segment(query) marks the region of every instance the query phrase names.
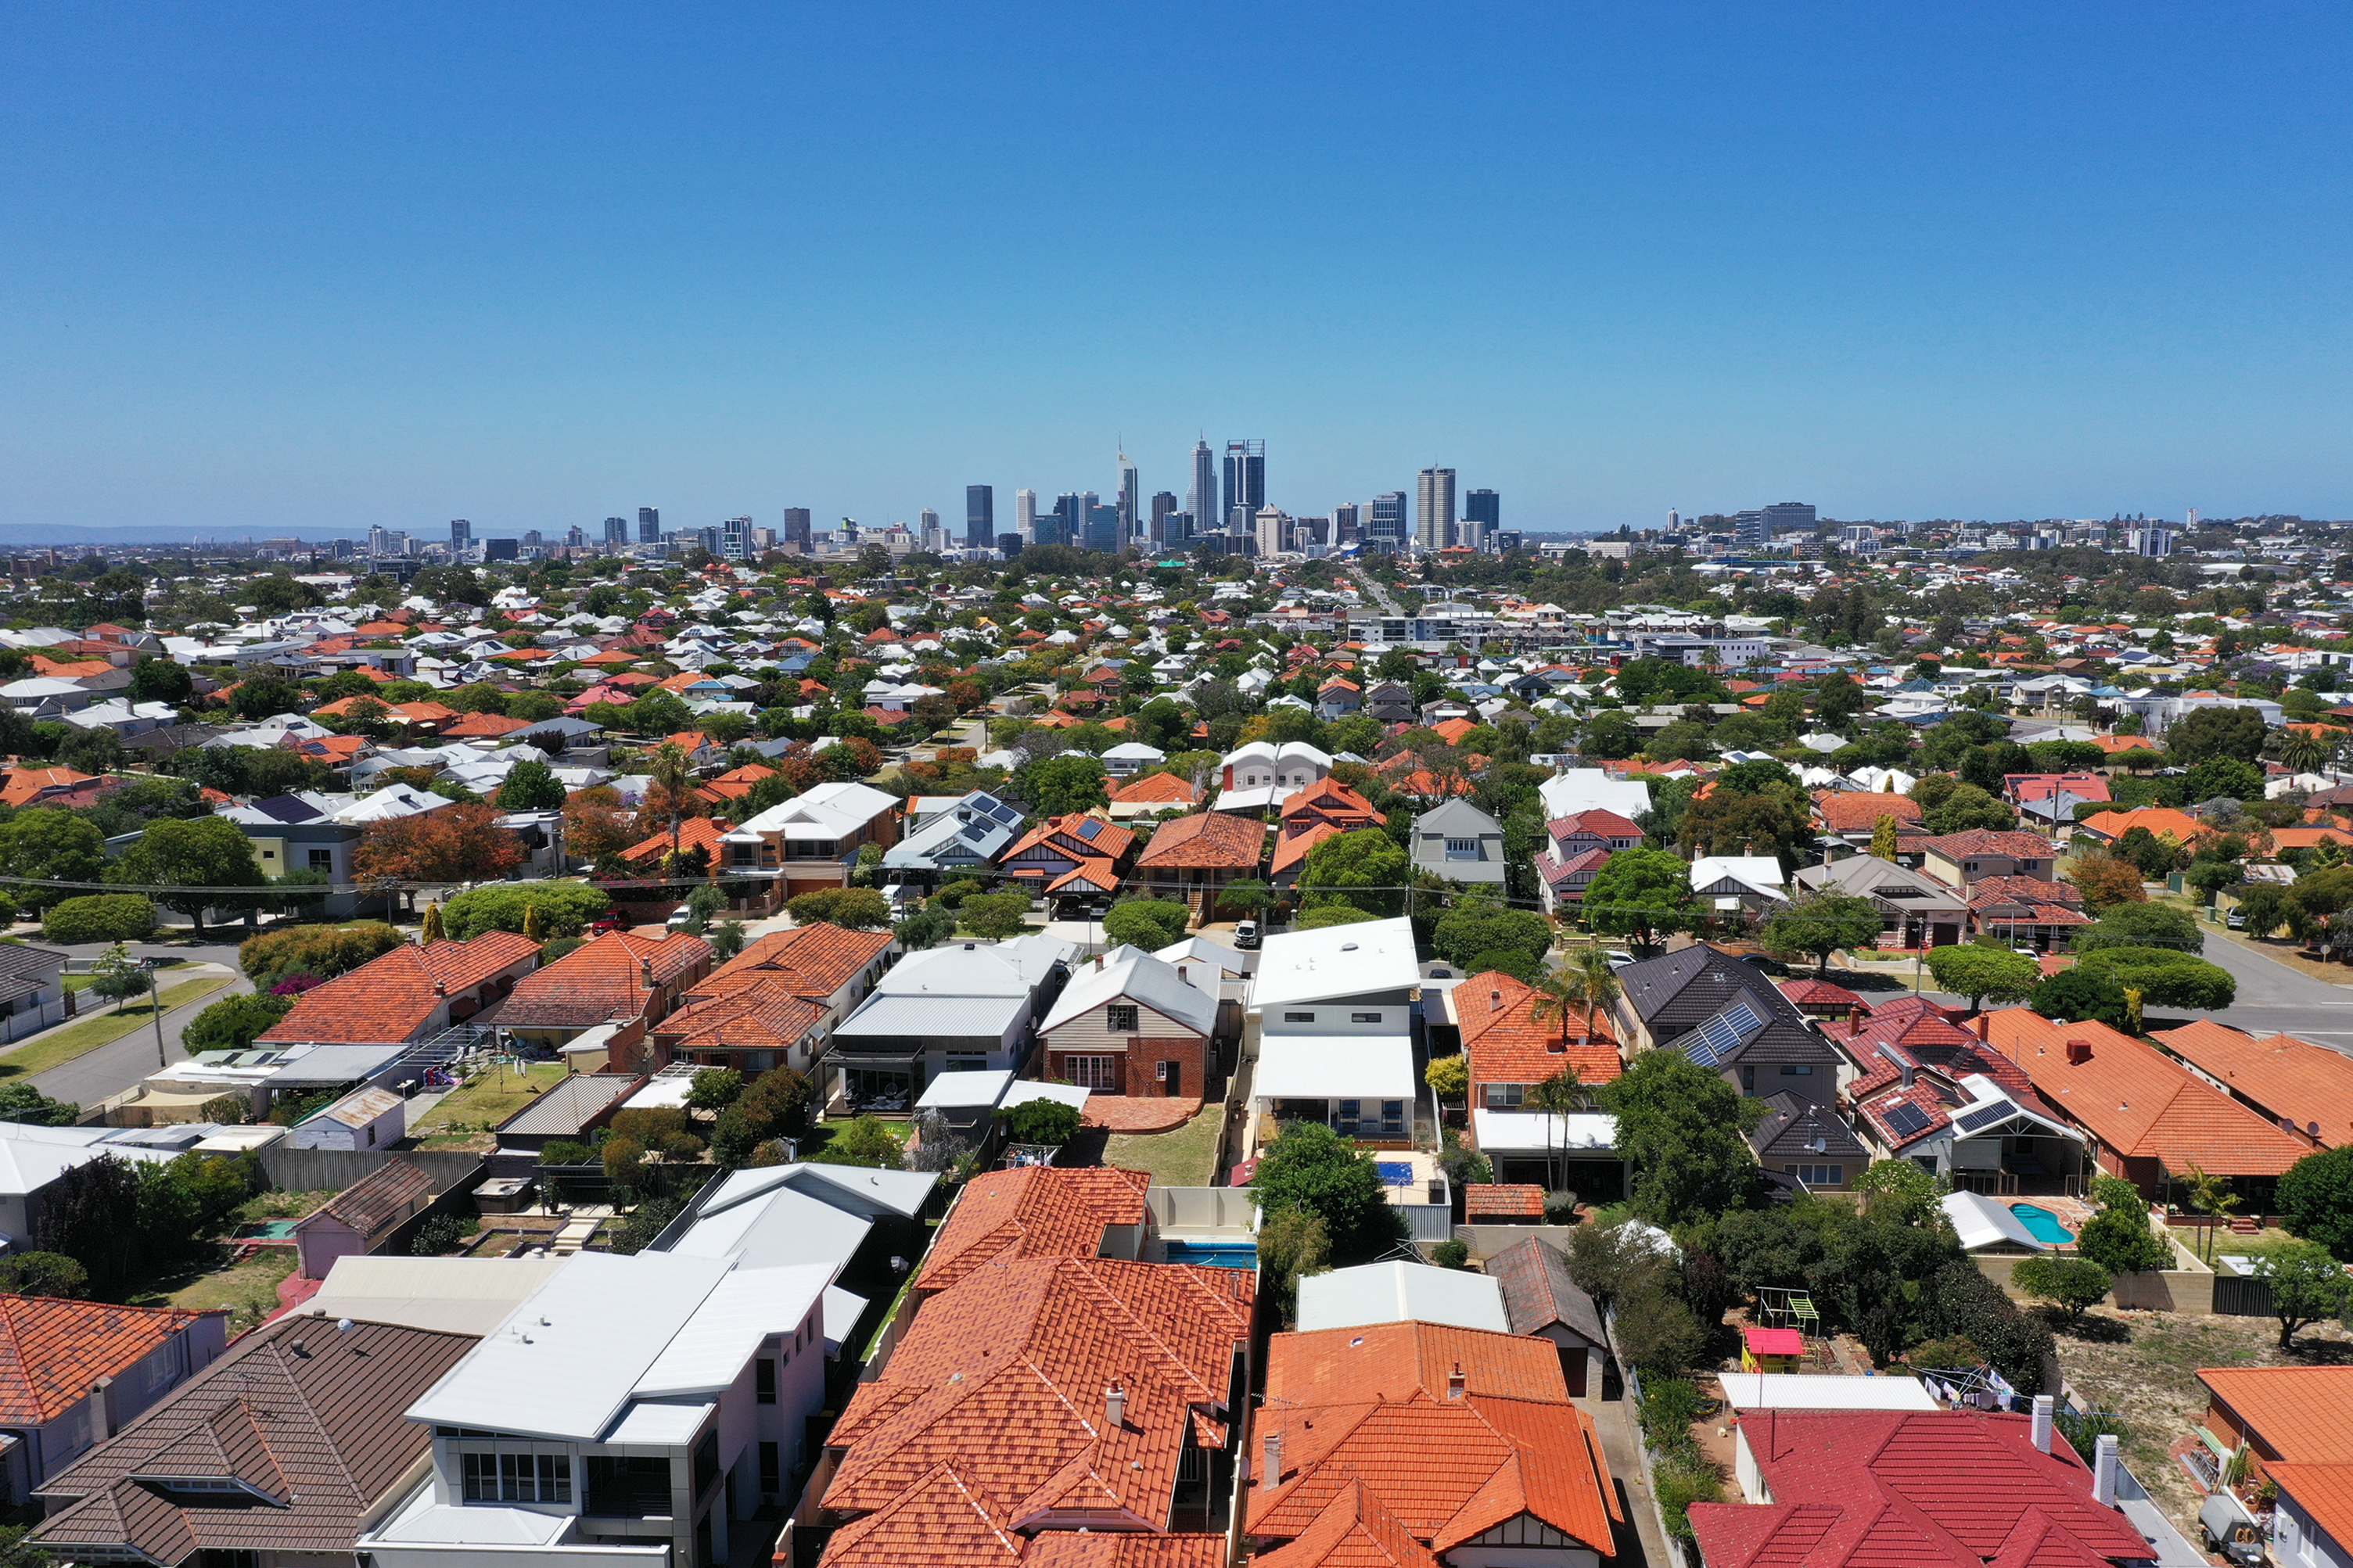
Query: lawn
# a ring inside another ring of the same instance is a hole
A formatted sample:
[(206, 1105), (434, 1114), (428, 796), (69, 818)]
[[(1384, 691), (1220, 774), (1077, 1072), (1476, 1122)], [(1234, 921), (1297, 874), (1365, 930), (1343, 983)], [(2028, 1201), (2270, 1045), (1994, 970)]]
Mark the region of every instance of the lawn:
[[(250, 1262), (227, 1265), (200, 1272), (183, 1272), (150, 1282), (151, 1289), (130, 1297), (129, 1305), (164, 1306), (198, 1310), (226, 1308), (229, 1312), (227, 1330), (232, 1336), (257, 1324), (278, 1309), (277, 1287), (294, 1270), (298, 1260), (293, 1247), (262, 1247)], [(224, 1258), (231, 1255), (223, 1247), (213, 1256)]]
[(1149, 1171), (1155, 1184), (1166, 1186), (1205, 1186), (1212, 1184), (1218, 1135), (1223, 1114), (1223, 1105), (1210, 1105), (1181, 1126), (1164, 1132), (1146, 1134), (1115, 1134), (1106, 1138), (1102, 1156), (1103, 1163), (1128, 1169)]
[[(93, 973), (72, 973), (62, 976), (66, 989), (79, 992), (86, 989), (97, 976)], [(175, 960), (159, 963), (156, 967), (157, 973), (163, 973), (176, 970), (195, 967), (195, 960)]]
[[(0, 1079), (37, 1074), (61, 1065), (151, 1023), (153, 1015), (148, 1003), (139, 1000), (123, 1008), (61, 1026), (0, 1055)], [(181, 983), (160, 991), (160, 1005), (165, 1013), (200, 999), (231, 984), (234, 975), (216, 974)]]
[(2353, 1360), (2353, 1335), (2332, 1321), (2300, 1330), (2294, 1353), (2278, 1351), (2275, 1319), (2116, 1310), (2094, 1308), (2081, 1331), (2056, 1327), (2057, 1354), (2067, 1379), (2084, 1405), (2115, 1412), (2126, 1426), (2119, 1443), (2123, 1458), (2178, 1526), (2191, 1534), (2201, 1496), (2168, 1449), (2200, 1420), (2209, 1402), (2194, 1373), (2202, 1367), (2336, 1364)]
[(559, 1063), (526, 1063), (520, 1073), (512, 1063), (484, 1069), (436, 1104), (410, 1131), (423, 1149), (460, 1149), (487, 1139), (488, 1131), (514, 1115), (568, 1074), (565, 1065)]

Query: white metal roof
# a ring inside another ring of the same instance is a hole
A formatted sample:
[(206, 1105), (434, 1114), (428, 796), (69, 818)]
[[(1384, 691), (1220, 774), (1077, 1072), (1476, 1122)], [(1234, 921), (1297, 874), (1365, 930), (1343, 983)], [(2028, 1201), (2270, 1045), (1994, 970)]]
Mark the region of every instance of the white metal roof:
[(720, 1393), (733, 1384), (766, 1336), (792, 1333), (819, 1300), (833, 1278), (833, 1268), (822, 1263), (742, 1269), (723, 1279), (638, 1381), (633, 1393), (641, 1400)]
[(838, 1354), (843, 1342), (854, 1328), (869, 1304), (868, 1299), (854, 1294), (835, 1284), (825, 1289), (822, 1313), (827, 1351), (829, 1356)]
[(1718, 1375), (1726, 1401), (1735, 1409), (1936, 1410), (1942, 1407), (1917, 1379), (1902, 1375), (1855, 1376), (1821, 1374), (1725, 1373)]
[(569, 1258), (487, 1258), (352, 1255), (338, 1258), (320, 1289), (300, 1310), (310, 1316), (396, 1324), (435, 1331), (486, 1335), (497, 1329), (519, 1304), (571, 1263)]
[(1013, 1073), (1003, 1070), (964, 1070), (940, 1073), (927, 1086), (916, 1104), (917, 1110), (984, 1106), (993, 1108), (999, 1103), (1013, 1080)]
[(1630, 819), (1650, 809), (1651, 803), (1648, 786), (1640, 781), (1610, 779), (1603, 769), (1566, 769), (1539, 786), (1540, 798), (1548, 821), (1591, 809), (1607, 809)]
[(1409, 919), (1400, 918), (1284, 933), (1265, 937), (1251, 985), (1250, 1005), (1253, 1012), (1289, 1004), (1400, 989), (1416, 984), (1419, 967)]
[(886, 1210), (912, 1219), (919, 1213), (939, 1179), (937, 1173), (892, 1171), (828, 1164), (804, 1163), (739, 1170), (723, 1178), (699, 1213), (710, 1216), (782, 1187), (791, 1187), (807, 1195), (860, 1215)]
[(1615, 1116), (1599, 1112), (1556, 1113), (1489, 1110), (1477, 1106), (1472, 1110), (1476, 1146), (1487, 1153), (1525, 1154), (1546, 1153), (1567, 1157), (1608, 1154), (1615, 1152), (1617, 1132)]
[(1008, 1087), (1000, 1103), (1002, 1109), (1009, 1110), (1021, 1104), (1039, 1100), (1053, 1100), (1082, 1112), (1091, 1090), (1072, 1085), (1049, 1083), (1037, 1080), (1019, 1080)]
[(1417, 1093), (1410, 1043), (1407, 1037), (1380, 1035), (1263, 1035), (1252, 1088), (1255, 1099), (1307, 1099), (1415, 1100)]
[(691, 1439), (717, 1403), (713, 1398), (689, 1398), (678, 1400), (647, 1400), (631, 1404), (603, 1439), (606, 1444), (681, 1447)]
[(1219, 1004), (1217, 994), (1179, 977), (1174, 966), (1132, 946), (1113, 947), (1095, 961), (1079, 965), (1041, 1026), (1047, 1031), (1121, 998), (1130, 999), (1182, 1026), (1206, 1036), (1214, 1024)]
[(828, 1280), (845, 1268), (873, 1224), (788, 1185), (780, 1185), (753, 1201), (732, 1204), (715, 1213), (705, 1210), (677, 1241), (670, 1256), (723, 1260), (762, 1272), (803, 1265), (823, 1265)]
[(1973, 1193), (1959, 1190), (1942, 1196), (1940, 1205), (1952, 1224), (1965, 1252), (2006, 1242), (2021, 1244), (2036, 1252), (2049, 1251), (2048, 1245), (2035, 1237), (2015, 1215), (2010, 1207)]
[(1297, 1328), (1300, 1331), (1406, 1321), (1425, 1322), (1509, 1333), (1510, 1329), (1500, 1281), (1483, 1275), (1398, 1261), (1370, 1264), (1305, 1277), (1298, 1281)]

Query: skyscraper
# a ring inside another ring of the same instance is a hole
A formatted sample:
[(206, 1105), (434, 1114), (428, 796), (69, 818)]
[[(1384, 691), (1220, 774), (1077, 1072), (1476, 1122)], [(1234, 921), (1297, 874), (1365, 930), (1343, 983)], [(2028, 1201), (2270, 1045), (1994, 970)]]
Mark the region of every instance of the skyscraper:
[(1085, 531), (1082, 542), (1087, 550), (1115, 553), (1124, 547), (1124, 530), (1121, 519), (1121, 509), (1114, 505), (1105, 505), (1093, 501), (1092, 496), (1084, 515)]
[(984, 484), (967, 486), (967, 503), (965, 542), (967, 548), (987, 548), (994, 544), (993, 487)]
[(786, 508), (783, 511), (784, 542), (788, 549), (797, 547), (805, 552), (811, 545), (811, 523), (809, 508)]
[(575, 525), (567, 529), (565, 541), (566, 548), (575, 548), (585, 546), (587, 542), (586, 532), (581, 527)]
[(1016, 531), (1025, 544), (1037, 542), (1036, 526), (1037, 513), (1036, 509), (1037, 492), (1032, 489), (1024, 489), (1017, 491)]
[(937, 552), (945, 545), (939, 516), (935, 509), (924, 508), (920, 511), (916, 547), (927, 552)]
[(1371, 502), (1366, 526), (1366, 542), (1393, 552), (1402, 548), (1409, 537), (1408, 501), (1406, 492), (1398, 490), (1378, 494)]
[(450, 521), (449, 526), (451, 549), (453, 552), (462, 552), (471, 542), (471, 525), (469, 520), (459, 519)]
[(1455, 499), (1455, 471), (1451, 468), (1426, 468), (1419, 472), (1416, 527), (1416, 540), (1425, 552), (1445, 548), (1452, 542)]
[(1218, 484), (1216, 457), (1206, 439), (1198, 439), (1191, 456), (1191, 484), (1186, 499), (1186, 509), (1195, 520), (1197, 528), (1208, 529), (1210, 520), (1218, 515)]
[(1482, 550), (1494, 549), (1493, 536), (1500, 529), (1500, 499), (1497, 491), (1488, 489), (1470, 490), (1463, 499), (1462, 516), (1464, 522), (1474, 526), (1466, 529), (1463, 542)]
[(615, 516), (605, 519), (604, 532), (604, 542), (608, 545), (625, 545), (628, 542), (629, 528), (626, 517)]
[[(1265, 468), (1265, 445), (1262, 439), (1230, 440), (1226, 445), (1223, 476), (1223, 516), (1227, 518), (1229, 532), (1253, 532), (1257, 511), (1266, 504)], [(1240, 513), (1239, 524), (1232, 521)]]
[(1283, 552), (1289, 547), (1290, 519), (1278, 509), (1269, 505), (1259, 509), (1253, 519), (1256, 554), (1263, 559)]
[(638, 538), (639, 543), (659, 543), (660, 540), (660, 529), (659, 510), (651, 507), (639, 507), (638, 514)]
[(1064, 492), (1058, 496), (1050, 522), (1040, 519), (1040, 531), (1036, 539), (1036, 543), (1077, 544), (1080, 541), (1086, 516), (1085, 507), (1092, 504), (1094, 499), (1091, 494), (1083, 498), (1077, 492)]
[(1332, 543), (1342, 545), (1356, 542), (1360, 536), (1360, 510), (1356, 503), (1343, 503), (1335, 505), (1332, 516)]
[(739, 561), (750, 559), (752, 552), (751, 547), (753, 519), (747, 515), (725, 520), (721, 528), (721, 548), (717, 552), (725, 559)]
[(1118, 548), (1124, 548), (1134, 543), (1138, 537), (1139, 489), (1137, 470), (1126, 458), (1123, 448), (1118, 455), (1120, 488), (1116, 503), (1117, 514)]
[(1155, 493), (1152, 499), (1148, 534), (1148, 541), (1155, 545), (1164, 544), (1172, 538), (1167, 521), (1176, 513), (1176, 499), (1173, 493), (1165, 490)]

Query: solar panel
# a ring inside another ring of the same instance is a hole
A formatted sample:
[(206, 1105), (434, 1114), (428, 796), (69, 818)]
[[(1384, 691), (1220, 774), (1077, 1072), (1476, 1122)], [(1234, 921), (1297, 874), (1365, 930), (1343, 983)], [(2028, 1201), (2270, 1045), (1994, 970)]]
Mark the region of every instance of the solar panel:
[(1685, 1054), (1701, 1066), (1713, 1067), (1738, 1047), (1744, 1037), (1762, 1023), (1755, 1011), (1745, 1003), (1734, 1003), (1699, 1025), (1684, 1041)]
[(966, 826), (961, 829), (961, 836), (977, 842), (985, 837), (987, 830), (983, 825), (975, 824)]
[(1099, 819), (1089, 818), (1082, 822), (1076, 830), (1079, 837), (1090, 842), (1099, 836), (1103, 825)]
[(2003, 1120), (2017, 1114), (2017, 1108), (2009, 1100), (2002, 1100), (1973, 1111), (1958, 1119), (1957, 1124), (1963, 1131), (1974, 1131), (1990, 1123)]
[(1931, 1121), (1929, 1116), (1918, 1107), (1906, 1103), (1901, 1103), (1893, 1107), (1884, 1113), (1886, 1123), (1899, 1135), (1908, 1137), (1926, 1129)]

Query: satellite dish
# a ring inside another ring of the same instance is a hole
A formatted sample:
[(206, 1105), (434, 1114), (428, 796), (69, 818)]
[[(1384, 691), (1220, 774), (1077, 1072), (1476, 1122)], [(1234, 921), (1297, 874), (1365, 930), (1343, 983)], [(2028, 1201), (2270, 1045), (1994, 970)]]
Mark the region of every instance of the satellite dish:
[(2320, 1127), (2316, 1121), (2307, 1121), (2307, 1131), (2309, 1135), (2316, 1139), (2320, 1134)]

